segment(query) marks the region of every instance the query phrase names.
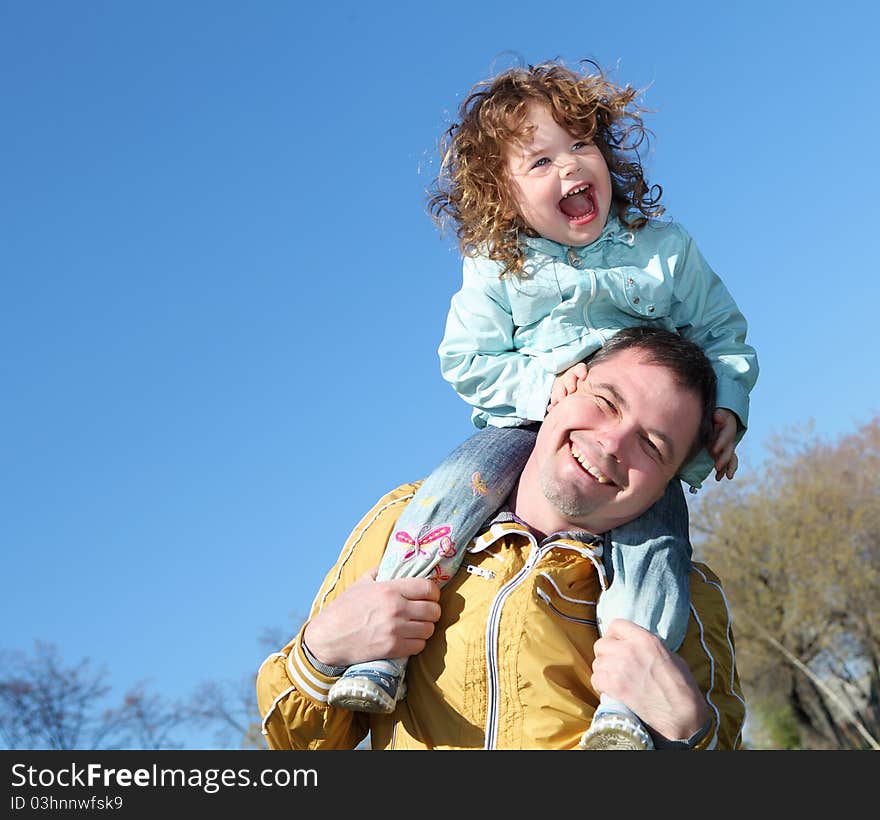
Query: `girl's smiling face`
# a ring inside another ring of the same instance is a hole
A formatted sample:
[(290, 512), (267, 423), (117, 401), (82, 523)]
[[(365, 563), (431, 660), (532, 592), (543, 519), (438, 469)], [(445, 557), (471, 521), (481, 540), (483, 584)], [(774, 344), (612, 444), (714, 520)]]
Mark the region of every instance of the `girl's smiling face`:
[(548, 107), (533, 103), (529, 108), (525, 125), (533, 131), (527, 138), (507, 147), (507, 172), (511, 195), (521, 216), (530, 227), (542, 236), (567, 246), (581, 247), (595, 241), (601, 234), (611, 208), (612, 188), (610, 174), (605, 160), (597, 146), (572, 136), (554, 120)]

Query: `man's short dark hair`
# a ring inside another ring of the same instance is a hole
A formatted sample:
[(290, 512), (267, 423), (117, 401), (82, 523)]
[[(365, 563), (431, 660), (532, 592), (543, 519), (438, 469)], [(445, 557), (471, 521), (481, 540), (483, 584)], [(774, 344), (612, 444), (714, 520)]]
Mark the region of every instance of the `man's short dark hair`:
[(650, 326), (635, 326), (620, 330), (586, 362), (589, 367), (610, 359), (624, 350), (631, 349), (642, 351), (650, 363), (663, 367), (672, 373), (677, 384), (697, 396), (701, 405), (701, 421), (696, 439), (683, 463), (687, 463), (712, 441), (714, 434), (713, 416), (717, 398), (717, 379), (709, 359), (698, 345), (675, 332)]

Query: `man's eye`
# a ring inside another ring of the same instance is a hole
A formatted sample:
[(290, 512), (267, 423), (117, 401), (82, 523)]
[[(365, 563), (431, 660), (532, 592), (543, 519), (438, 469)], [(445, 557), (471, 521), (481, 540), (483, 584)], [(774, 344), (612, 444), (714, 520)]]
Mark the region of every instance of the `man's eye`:
[(609, 411), (614, 412), (616, 409), (613, 403), (601, 395), (597, 395), (596, 398), (602, 408)]
[(659, 461), (663, 461), (663, 457), (661, 452), (651, 439), (646, 437), (643, 437), (644, 446), (649, 455)]

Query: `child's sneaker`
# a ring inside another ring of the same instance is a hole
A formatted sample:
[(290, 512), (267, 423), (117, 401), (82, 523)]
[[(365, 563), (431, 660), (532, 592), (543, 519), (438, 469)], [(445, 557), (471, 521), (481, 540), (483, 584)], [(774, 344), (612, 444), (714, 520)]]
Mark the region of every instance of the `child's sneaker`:
[(578, 748), (585, 750), (652, 750), (654, 746), (650, 736), (642, 724), (626, 715), (612, 712), (606, 712), (596, 716), (590, 727), (581, 738)]
[(384, 714), (393, 712), (397, 702), (405, 696), (404, 668), (390, 660), (379, 660), (371, 662), (356, 664), (350, 667), (346, 671), (330, 689), (328, 699), (331, 706), (357, 711)]

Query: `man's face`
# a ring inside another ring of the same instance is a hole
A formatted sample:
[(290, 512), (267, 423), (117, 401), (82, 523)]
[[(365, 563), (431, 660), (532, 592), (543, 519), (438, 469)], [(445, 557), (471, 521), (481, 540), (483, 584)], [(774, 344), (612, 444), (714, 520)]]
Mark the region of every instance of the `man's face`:
[[(576, 393), (566, 396), (547, 415), (538, 436), (532, 457), (522, 476), (519, 497), (527, 506), (518, 510), (525, 520), (544, 533), (573, 529), (602, 533), (636, 518), (662, 496), (670, 479), (676, 474), (698, 433), (701, 411), (697, 395), (678, 386), (669, 370), (647, 362), (643, 352), (629, 349), (592, 368)], [(524, 488), (523, 481), (533, 483)]]

